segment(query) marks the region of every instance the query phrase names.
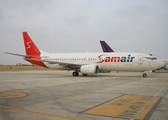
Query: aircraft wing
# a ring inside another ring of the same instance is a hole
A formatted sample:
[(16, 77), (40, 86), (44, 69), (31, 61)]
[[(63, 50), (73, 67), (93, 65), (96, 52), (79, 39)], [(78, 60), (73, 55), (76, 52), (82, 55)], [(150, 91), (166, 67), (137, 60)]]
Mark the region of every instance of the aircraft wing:
[(31, 58), (31, 56), (18, 54), (6, 52), (4, 52), (4, 53), (13, 55), (23, 57), (27, 58)]
[(50, 64), (59, 64), (59, 65), (73, 69), (80, 69), (81, 66), (85, 64), (79, 64), (71, 63), (63, 62), (48, 60), (35, 59), (31, 58), (26, 58), (26, 60), (31, 60), (35, 61), (48, 62)]
[(12, 55), (23, 57), (25, 58), (23, 59), (37, 61), (48, 62), (50, 64), (58, 64), (64, 67), (67, 67), (73, 69), (80, 69), (81, 66), (85, 64), (81, 64), (69, 63), (56, 61), (48, 60), (34, 59), (30, 57), (32, 56), (18, 54), (6, 52), (4, 53)]

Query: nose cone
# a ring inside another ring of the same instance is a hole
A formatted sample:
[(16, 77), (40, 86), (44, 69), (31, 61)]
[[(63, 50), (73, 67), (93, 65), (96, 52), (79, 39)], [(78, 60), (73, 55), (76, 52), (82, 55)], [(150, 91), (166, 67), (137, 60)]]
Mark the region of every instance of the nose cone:
[(158, 68), (164, 67), (165, 65), (165, 63), (161, 61), (158, 60), (158, 65), (157, 63)]

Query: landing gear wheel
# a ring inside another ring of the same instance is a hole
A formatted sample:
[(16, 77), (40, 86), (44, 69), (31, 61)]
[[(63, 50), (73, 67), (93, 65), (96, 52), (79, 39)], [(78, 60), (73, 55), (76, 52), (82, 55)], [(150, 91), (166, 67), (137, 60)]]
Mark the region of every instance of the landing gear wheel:
[(147, 77), (147, 74), (145, 73), (143, 73), (143, 77)]
[(87, 76), (87, 74), (83, 74), (83, 76)]
[(77, 72), (73, 72), (72, 75), (74, 76), (78, 76), (80, 74)]

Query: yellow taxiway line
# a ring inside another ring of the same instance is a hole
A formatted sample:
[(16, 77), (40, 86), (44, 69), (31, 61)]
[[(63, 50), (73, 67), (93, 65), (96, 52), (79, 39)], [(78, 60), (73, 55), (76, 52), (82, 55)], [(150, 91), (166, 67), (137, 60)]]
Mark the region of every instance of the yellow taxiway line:
[(16, 108), (5, 106), (0, 105), (0, 107), (8, 109), (11, 109), (20, 111), (32, 113), (44, 115), (49, 116), (60, 118), (72, 120), (81, 120), (83, 119), (73, 118), (67, 117), (56, 115), (45, 113), (44, 113), (33, 111), (22, 109)]
[(160, 79), (157, 81), (168, 81), (168, 79)]

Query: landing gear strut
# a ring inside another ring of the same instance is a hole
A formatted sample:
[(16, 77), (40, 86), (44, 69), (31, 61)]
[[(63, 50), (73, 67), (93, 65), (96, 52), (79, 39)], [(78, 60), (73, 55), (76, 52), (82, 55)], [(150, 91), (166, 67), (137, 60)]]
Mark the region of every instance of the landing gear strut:
[(147, 77), (147, 74), (145, 73), (143, 73), (142, 77)]
[(83, 74), (83, 76), (87, 76), (87, 74)]
[(71, 74), (74, 76), (78, 76), (79, 74), (80, 73), (76, 71)]

